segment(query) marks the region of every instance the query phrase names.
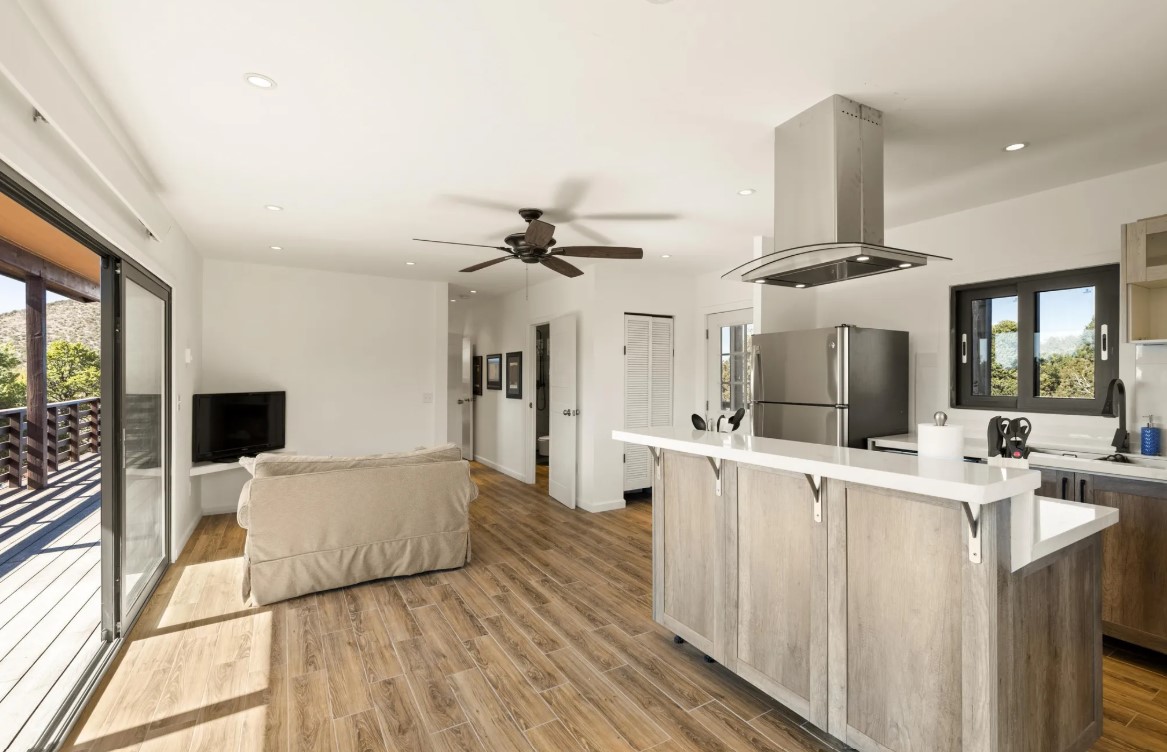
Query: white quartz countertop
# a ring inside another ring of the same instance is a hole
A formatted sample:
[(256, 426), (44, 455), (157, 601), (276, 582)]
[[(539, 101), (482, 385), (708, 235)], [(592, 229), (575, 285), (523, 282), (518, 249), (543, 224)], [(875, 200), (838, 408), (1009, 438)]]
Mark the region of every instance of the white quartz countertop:
[(612, 435), (618, 441), (818, 476), (916, 494), (979, 504), (990, 503), (1032, 491), (1040, 487), (1040, 474), (1032, 470), (1001, 468), (955, 460), (921, 459), (908, 455), (757, 437), (738, 433), (703, 432), (688, 428), (662, 428), (615, 430)]
[(1014, 499), (1011, 506), (1011, 570), (1016, 571), (1033, 562), (1103, 530), (1117, 523), (1119, 519), (1119, 510), (1112, 508), (1036, 496), (1023, 495)]
[[(1113, 453), (1110, 447), (1064, 444), (1044, 444), (1035, 442), (1031, 444), (1030, 466), (1037, 468), (1063, 469), (1157, 481), (1167, 482), (1167, 457), (1146, 457), (1136, 453), (1128, 453), (1131, 464), (1104, 462), (1095, 458)], [(902, 434), (870, 439), (868, 445), (879, 448), (913, 452), (917, 450), (917, 434)], [(966, 435), (964, 446), (965, 457), (985, 458), (987, 454), (985, 439), (970, 438)], [(1136, 436), (1132, 434), (1132, 441), (1136, 441)]]

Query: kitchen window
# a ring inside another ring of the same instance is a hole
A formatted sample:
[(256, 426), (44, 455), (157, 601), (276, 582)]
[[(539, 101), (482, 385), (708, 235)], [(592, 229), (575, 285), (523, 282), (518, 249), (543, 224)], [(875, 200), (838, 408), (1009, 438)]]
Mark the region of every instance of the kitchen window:
[(953, 407), (1018, 410), (1070, 414), (1101, 414), (1109, 381), (1118, 377), (1119, 269), (1117, 265), (1097, 267), (951, 288), (954, 373), (951, 386)]

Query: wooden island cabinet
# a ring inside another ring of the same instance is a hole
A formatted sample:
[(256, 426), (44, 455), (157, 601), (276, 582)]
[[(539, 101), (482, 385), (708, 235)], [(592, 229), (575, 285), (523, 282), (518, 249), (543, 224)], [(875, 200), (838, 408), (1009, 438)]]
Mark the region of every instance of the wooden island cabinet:
[(823, 730), (860, 751), (1058, 752), (1087, 749), (1101, 733), (1102, 531), (1120, 517), (1110, 508), (1033, 497), (1039, 473), (791, 442), (669, 429), (614, 432), (615, 439), (649, 445), (654, 457), (653, 520), (653, 619)]

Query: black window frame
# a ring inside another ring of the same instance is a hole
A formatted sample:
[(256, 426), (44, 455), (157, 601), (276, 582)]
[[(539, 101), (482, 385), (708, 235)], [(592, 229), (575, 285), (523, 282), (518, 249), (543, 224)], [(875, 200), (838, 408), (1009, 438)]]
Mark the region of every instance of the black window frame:
[[(950, 288), (950, 406), (958, 409), (1017, 410), (1027, 412), (1075, 415), (1101, 415), (1109, 382), (1119, 376), (1120, 277), (1118, 263), (1093, 267), (954, 286)], [(1095, 287), (1094, 400), (1035, 396), (1039, 381), (1039, 366), (1034, 356), (1038, 293), (1088, 286)], [(972, 300), (1016, 295), (1018, 300), (1018, 396), (985, 396), (972, 394), (973, 351), (975, 340), (972, 325)], [(1103, 326), (1107, 327), (1107, 336), (1103, 338)], [(1107, 358), (1101, 359), (1104, 346)]]

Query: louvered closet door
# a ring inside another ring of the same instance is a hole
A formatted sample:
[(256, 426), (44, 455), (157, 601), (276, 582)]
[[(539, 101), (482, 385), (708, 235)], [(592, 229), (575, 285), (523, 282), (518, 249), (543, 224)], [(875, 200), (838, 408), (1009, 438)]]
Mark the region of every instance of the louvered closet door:
[[(673, 320), (669, 318), (629, 314), (625, 316), (625, 404), (624, 427), (630, 429), (669, 426), (672, 422)], [(651, 455), (645, 446), (625, 444), (624, 491), (650, 487), (652, 483)]]

